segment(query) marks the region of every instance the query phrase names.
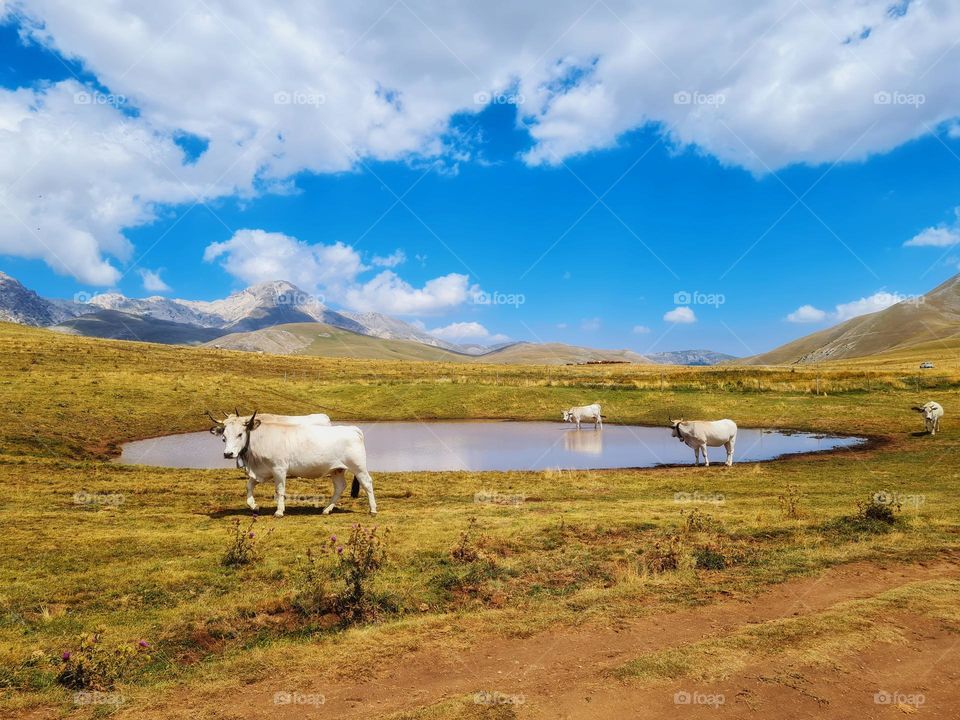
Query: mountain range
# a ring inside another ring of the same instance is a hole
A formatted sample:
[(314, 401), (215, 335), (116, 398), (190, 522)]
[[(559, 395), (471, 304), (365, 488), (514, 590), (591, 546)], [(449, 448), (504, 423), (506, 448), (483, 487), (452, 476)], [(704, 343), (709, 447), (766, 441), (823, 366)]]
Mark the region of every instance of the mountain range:
[(511, 362), (536, 364), (571, 364), (591, 362), (615, 362), (677, 364), (712, 364), (734, 359), (730, 356), (705, 350), (679, 351), (645, 356), (626, 350), (602, 350), (559, 343), (508, 342), (494, 345), (454, 344), (429, 334), (423, 328), (375, 311), (360, 313), (333, 310), (288, 281), (263, 282), (216, 301), (195, 301), (161, 297), (131, 298), (112, 292), (69, 300), (46, 299), (0, 271), (0, 320), (49, 328), (61, 332), (103, 338), (194, 345), (205, 344), (221, 348), (276, 353), (457, 361)]

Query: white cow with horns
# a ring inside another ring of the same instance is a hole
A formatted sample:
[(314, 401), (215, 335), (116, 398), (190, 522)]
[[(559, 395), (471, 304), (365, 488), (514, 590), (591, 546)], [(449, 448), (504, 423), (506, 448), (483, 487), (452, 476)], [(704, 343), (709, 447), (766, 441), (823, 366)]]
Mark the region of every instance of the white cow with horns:
[(728, 419), (713, 421), (688, 421), (681, 420), (671, 420), (672, 430), (672, 435), (693, 449), (695, 456), (695, 464), (699, 466), (699, 457), (701, 452), (706, 466), (710, 465), (706, 448), (724, 446), (727, 452), (726, 465), (732, 467), (734, 448), (738, 429), (736, 423)]
[(921, 406), (913, 406), (913, 409), (921, 413), (924, 420), (925, 431), (934, 436), (939, 429), (940, 420), (944, 413), (943, 407), (938, 402), (930, 401)]
[(210, 432), (220, 436), (225, 444), (224, 457), (240, 461), (247, 473), (247, 504), (253, 510), (257, 509), (253, 491), (256, 484), (273, 479), (277, 502), (276, 517), (282, 517), (285, 509), (285, 484), (288, 477), (312, 479), (330, 476), (333, 480), (334, 490), (331, 502), (322, 512), (327, 515), (335, 508), (346, 486), (346, 471), (354, 475), (354, 498), (359, 494), (359, 486), (363, 486), (368, 498), (370, 513), (375, 515), (377, 511), (372, 478), (367, 470), (365, 445), (362, 431), (356, 426), (332, 426), (323, 423), (305, 421), (312, 416), (260, 416), (255, 412), (249, 418), (233, 415), (215, 423)]
[(581, 422), (586, 421), (593, 421), (595, 429), (602, 429), (602, 424), (603, 416), (601, 413), (601, 406), (597, 403), (589, 405), (573, 407), (563, 411), (562, 416), (564, 422), (572, 422), (576, 423), (577, 429), (581, 430)]

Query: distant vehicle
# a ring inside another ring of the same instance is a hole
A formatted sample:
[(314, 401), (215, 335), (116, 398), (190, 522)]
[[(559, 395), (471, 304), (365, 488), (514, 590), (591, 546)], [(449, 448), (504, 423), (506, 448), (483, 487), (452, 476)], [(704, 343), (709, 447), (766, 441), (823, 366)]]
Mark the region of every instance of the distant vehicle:
[(929, 361), (925, 361), (920, 364), (920, 369), (933, 369), (935, 364)]

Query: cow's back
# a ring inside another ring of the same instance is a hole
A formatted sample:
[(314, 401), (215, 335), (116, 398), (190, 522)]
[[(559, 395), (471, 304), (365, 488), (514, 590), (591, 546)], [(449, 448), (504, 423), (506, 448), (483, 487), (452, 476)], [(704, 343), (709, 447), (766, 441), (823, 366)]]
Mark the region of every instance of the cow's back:
[(340, 469), (366, 468), (366, 455), (362, 430), (354, 426), (329, 426), (310, 424), (263, 423), (252, 433), (249, 454), (250, 465), (279, 466), (287, 467), (289, 476), (319, 477)]

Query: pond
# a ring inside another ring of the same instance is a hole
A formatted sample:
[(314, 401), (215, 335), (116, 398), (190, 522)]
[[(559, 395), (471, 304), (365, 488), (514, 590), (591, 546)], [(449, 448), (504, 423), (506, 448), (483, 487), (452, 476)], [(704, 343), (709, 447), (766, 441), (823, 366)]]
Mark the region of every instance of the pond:
[[(599, 431), (588, 425), (578, 432), (572, 425), (553, 422), (466, 421), (443, 422), (356, 422), (365, 434), (369, 470), (373, 472), (464, 470), (483, 471), (561, 469), (603, 469), (692, 463), (693, 451), (671, 436), (670, 428), (621, 425), (606, 425)], [(208, 431), (159, 437), (124, 444), (119, 463), (181, 468), (234, 468), (234, 461), (222, 458), (222, 441)], [(737, 440), (734, 462), (769, 460), (787, 454), (823, 451), (852, 446), (864, 442), (864, 438), (832, 436), (800, 432), (740, 428)], [(723, 462), (726, 456), (723, 446), (708, 450), (711, 462)]]

